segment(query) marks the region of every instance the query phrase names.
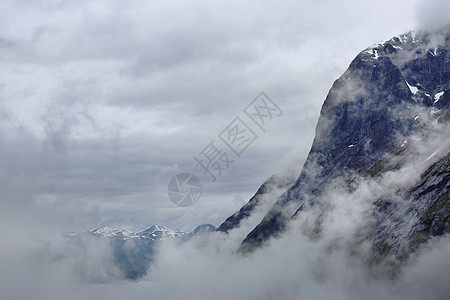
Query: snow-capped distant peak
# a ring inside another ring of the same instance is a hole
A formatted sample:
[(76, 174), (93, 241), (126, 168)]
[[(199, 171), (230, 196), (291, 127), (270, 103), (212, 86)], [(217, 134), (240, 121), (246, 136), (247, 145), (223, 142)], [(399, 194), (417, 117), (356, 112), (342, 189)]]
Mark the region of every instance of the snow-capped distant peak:
[(160, 231), (164, 232), (167, 231), (171, 231), (171, 230), (163, 226), (158, 225), (154, 225), (149, 228), (143, 231), (144, 232), (153, 232)]
[(125, 237), (130, 235), (133, 233), (131, 232), (126, 230), (120, 229), (115, 229), (107, 227), (101, 227), (95, 229), (89, 230), (89, 233), (102, 236), (105, 237), (112, 237), (121, 235)]
[(180, 230), (174, 230), (158, 225), (154, 225), (138, 234), (141, 235), (149, 235), (149, 234), (154, 237), (159, 237), (163, 239), (168, 238), (175, 239), (179, 238), (188, 234), (188, 233), (185, 232)]

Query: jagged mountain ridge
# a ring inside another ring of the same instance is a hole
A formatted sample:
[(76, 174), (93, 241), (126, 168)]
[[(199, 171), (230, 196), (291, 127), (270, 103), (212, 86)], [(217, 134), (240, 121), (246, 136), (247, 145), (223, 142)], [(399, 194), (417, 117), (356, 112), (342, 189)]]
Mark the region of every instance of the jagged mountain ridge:
[(136, 280), (146, 275), (157, 254), (158, 248), (161, 242), (171, 240), (171, 241), (180, 242), (186, 241), (192, 238), (198, 238), (211, 232), (215, 232), (217, 228), (210, 224), (203, 224), (198, 226), (191, 232), (187, 232), (180, 230), (174, 230), (158, 225), (154, 225), (143, 231), (136, 233), (127, 230), (102, 227), (94, 229), (78, 234), (65, 234), (67, 243), (81, 253), (97, 242), (105, 242), (110, 248), (112, 252), (113, 263), (120, 271), (122, 279)]
[[(440, 119), (440, 122), (448, 120), (449, 84), (450, 73), (449, 60), (449, 28), (434, 34), (422, 33), (418, 34), (408, 33), (365, 49), (354, 59), (347, 70), (333, 85), (323, 105), (316, 129), (316, 135), (308, 157), (297, 180), (276, 202), (260, 223), (247, 236), (242, 243), (241, 250), (250, 250), (260, 246), (267, 240), (284, 231), (291, 218), (315, 205), (332, 180), (351, 174), (362, 176), (380, 175), (389, 169), (380, 168), (380, 162), (395, 153), (399, 156), (403, 153), (405, 141), (413, 133), (422, 131), (428, 125), (425, 114), (440, 113), (448, 116)], [(251, 213), (248, 203), (243, 213), (235, 215), (234, 225), (238, 226), (239, 222)], [(448, 227), (444, 223), (442, 232), (448, 232)], [(448, 196), (448, 190), (442, 186), (442, 192)], [(218, 228), (226, 227), (228, 220)], [(233, 229), (228, 225), (226, 232)], [(347, 183), (352, 181), (351, 175)], [(430, 118), (435, 121), (440, 118)], [(425, 218), (421, 216), (418, 220)], [(420, 213), (425, 214), (426, 210)]]

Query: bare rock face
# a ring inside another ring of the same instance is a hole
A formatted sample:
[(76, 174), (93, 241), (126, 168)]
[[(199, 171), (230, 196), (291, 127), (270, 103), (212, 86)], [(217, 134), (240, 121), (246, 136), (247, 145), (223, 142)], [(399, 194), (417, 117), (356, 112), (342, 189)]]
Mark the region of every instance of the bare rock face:
[[(449, 122), (450, 55), (449, 50), (450, 36), (448, 28), (436, 33), (408, 33), (365, 49), (352, 61), (349, 67), (339, 79), (335, 81), (323, 105), (316, 129), (316, 135), (308, 157), (298, 178), (275, 203), (260, 223), (247, 236), (240, 247), (242, 251), (251, 251), (284, 231), (291, 220), (311, 207), (326, 206), (322, 196), (336, 178), (341, 178), (351, 191), (356, 177), (376, 178), (387, 172), (401, 168), (406, 159), (411, 136), (429, 130), (432, 124)], [(365, 232), (365, 239), (371, 240), (375, 251), (384, 255), (389, 252), (401, 256), (432, 235), (441, 235), (449, 232), (448, 216), (449, 160), (447, 155), (427, 170), (419, 181), (400, 189), (393, 197), (402, 197), (406, 203), (400, 210), (403, 215), (398, 215), (398, 205), (387, 199), (379, 199), (374, 204), (373, 222)], [(229, 218), (218, 229), (225, 232), (238, 225), (240, 220), (248, 216), (258, 201), (258, 196), (273, 184), (273, 178), (264, 183), (256, 195), (237, 213)]]

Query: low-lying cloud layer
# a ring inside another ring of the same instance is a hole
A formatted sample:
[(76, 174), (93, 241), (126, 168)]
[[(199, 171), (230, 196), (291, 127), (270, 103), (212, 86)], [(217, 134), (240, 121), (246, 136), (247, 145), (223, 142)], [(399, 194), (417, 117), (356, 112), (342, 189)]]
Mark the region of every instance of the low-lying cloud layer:
[[(405, 166), (398, 170), (388, 172), (380, 178), (375, 179), (361, 178), (356, 189), (351, 192), (337, 181), (324, 195), (328, 209), (319, 239), (311, 239), (305, 232), (308, 223), (313, 224), (318, 214), (314, 207), (300, 214), (287, 232), (251, 254), (241, 255), (236, 252), (245, 235), (252, 227), (244, 222), (241, 227), (231, 231), (229, 235), (217, 232), (178, 245), (169, 241), (162, 243), (158, 255), (147, 276), (136, 282), (121, 281), (120, 271), (113, 265), (110, 244), (99, 241), (88, 244), (81, 252), (65, 243), (61, 237), (48, 235), (44, 237), (31, 239), (28, 234), (18, 237), (16, 231), (4, 232), (3, 237), (12, 242), (2, 247), (2, 264), (9, 272), (2, 272), (1, 289), (4, 297), (10, 299), (116, 299), (322, 299), (445, 299), (450, 291), (447, 280), (450, 263), (447, 258), (450, 248), (448, 236), (433, 239), (406, 263), (395, 277), (387, 276), (388, 271), (383, 264), (369, 268), (365, 260), (370, 248), (365, 243), (355, 244), (357, 234), (370, 220), (375, 201), (384, 195), (390, 195), (403, 186), (410, 186), (419, 180), (421, 173), (444, 155), (449, 148), (448, 127), (437, 126), (435, 131), (410, 147), (411, 154)], [(15, 282), (20, 282), (25, 288), (19, 288)]]

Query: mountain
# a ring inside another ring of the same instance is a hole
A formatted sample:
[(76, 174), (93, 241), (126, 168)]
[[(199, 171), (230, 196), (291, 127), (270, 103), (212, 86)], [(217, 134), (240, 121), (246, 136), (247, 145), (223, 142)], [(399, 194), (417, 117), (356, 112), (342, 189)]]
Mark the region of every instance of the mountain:
[[(369, 264), (376, 266), (381, 262), (395, 267), (431, 238), (450, 233), (449, 215), (450, 165), (450, 114), (449, 110), (450, 86), (450, 28), (434, 33), (407, 33), (370, 47), (359, 53), (339, 79), (335, 81), (326, 98), (321, 110), (312, 147), (299, 175), (290, 173), (271, 176), (239, 211), (229, 217), (217, 228), (210, 224), (200, 225), (189, 233), (156, 225), (138, 233), (105, 227), (98, 228), (79, 234), (69, 233), (65, 235), (68, 245), (84, 257), (101, 244), (111, 251), (113, 270), (107, 269), (105, 278), (119, 270), (120, 279), (136, 280), (146, 275), (158, 253), (158, 248), (163, 241), (183, 243), (189, 240), (207, 238), (210, 233), (218, 231), (227, 234), (237, 232), (244, 235), (238, 251), (247, 253), (264, 246), (267, 241), (278, 237), (291, 227), (298, 226), (297, 234), (303, 234), (312, 241), (320, 239), (326, 232), (326, 226), (333, 217), (333, 198), (343, 197), (350, 205), (362, 205), (365, 200), (370, 209), (359, 217), (361, 220), (347, 245), (352, 255), (370, 249), (361, 254)], [(338, 242), (332, 239), (326, 247), (334, 248)], [(89, 278), (95, 282), (101, 282), (101, 278)], [(110, 266), (110, 260), (101, 265)]]
[(179, 230), (174, 230), (158, 225), (154, 225), (147, 229), (138, 233), (134, 233), (130, 231), (105, 227), (96, 228), (80, 234), (66, 233), (65, 236), (68, 245), (78, 253), (83, 253), (91, 248), (95, 248), (100, 243), (106, 243), (112, 251), (112, 262), (121, 274), (121, 278), (132, 280), (138, 279), (146, 275), (158, 252), (158, 248), (161, 242), (166, 241), (184, 242), (192, 238), (197, 238), (210, 232), (214, 232), (218, 229), (210, 224), (202, 224), (194, 229), (191, 233)]
[(157, 225), (153, 225), (153, 226), (139, 233), (138, 232), (139, 239), (146, 238), (153, 240), (168, 240), (166, 239), (175, 240), (181, 240), (186, 239), (189, 235), (189, 233), (182, 231), (169, 229), (165, 227)]
[(191, 232), (190, 237), (197, 237), (209, 234), (209, 233), (217, 231), (217, 228), (213, 225), (205, 223), (205, 224), (200, 225), (195, 228), (194, 231)]
[[(341, 77), (335, 81), (324, 102), (316, 128), (316, 134), (309, 154), (298, 177), (291, 185), (287, 184), (285, 190), (261, 221), (243, 240), (240, 250), (247, 253), (261, 246), (267, 241), (280, 235), (294, 219), (313, 209), (320, 212), (310, 231), (311, 235), (320, 235), (320, 227), (327, 214), (327, 199), (330, 189), (334, 188), (337, 180), (350, 191), (358, 189), (358, 182), (367, 179), (377, 179), (390, 172), (403, 168), (417, 153), (418, 145), (430, 137), (437, 127), (444, 128), (444, 138), (437, 138), (443, 143), (450, 138), (448, 133), (450, 86), (449, 28), (436, 33), (407, 33), (370, 47), (359, 53)], [(428, 169), (423, 171), (419, 179), (404, 187), (399, 180), (397, 190), (389, 195), (384, 195), (375, 201), (370, 223), (364, 229), (361, 240), (370, 240), (374, 250), (374, 260), (389, 253), (398, 257), (406, 256), (413, 249), (431, 236), (449, 233), (448, 176), (449, 172), (448, 159), (449, 145), (448, 143), (431, 157), (417, 162), (418, 166), (433, 163)], [(231, 216), (218, 227), (220, 231), (227, 232), (239, 226), (240, 222), (251, 214), (263, 194), (268, 194), (277, 182), (271, 177), (240, 211)]]
[[(237, 212), (229, 217), (221, 224), (217, 230), (221, 232), (227, 233), (231, 230), (236, 228), (240, 226), (242, 221), (246, 220), (262, 203), (267, 197), (273, 197), (274, 190), (285, 190), (293, 184), (295, 180), (295, 178), (291, 176), (287, 176), (273, 175), (265, 182), (261, 186), (252, 198)], [(281, 194), (277, 195), (280, 196)]]

